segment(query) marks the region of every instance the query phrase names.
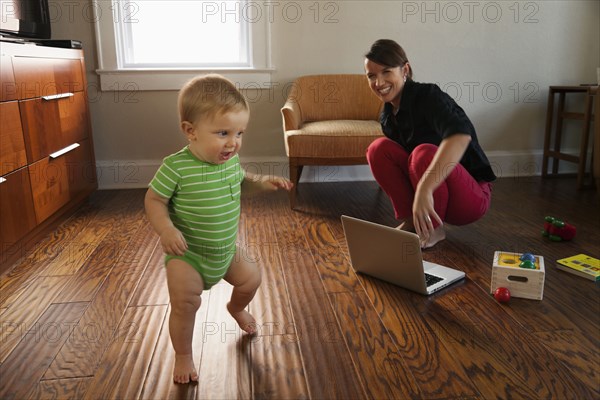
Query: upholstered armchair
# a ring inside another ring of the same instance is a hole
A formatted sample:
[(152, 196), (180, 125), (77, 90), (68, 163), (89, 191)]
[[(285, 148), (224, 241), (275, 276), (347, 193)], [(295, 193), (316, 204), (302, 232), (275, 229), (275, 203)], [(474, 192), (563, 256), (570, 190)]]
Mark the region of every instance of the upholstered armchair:
[(293, 84), (285, 104), (281, 110), (283, 123), (286, 153), (289, 159), (290, 180), (295, 184), (290, 194), (290, 207), (295, 208), (296, 193), (303, 165), (353, 165), (366, 164), (366, 150), (372, 141), (383, 135), (379, 121), (379, 115), (383, 104), (370, 90), (366, 76), (361, 74), (338, 74), (336, 75), (317, 75), (300, 77)]

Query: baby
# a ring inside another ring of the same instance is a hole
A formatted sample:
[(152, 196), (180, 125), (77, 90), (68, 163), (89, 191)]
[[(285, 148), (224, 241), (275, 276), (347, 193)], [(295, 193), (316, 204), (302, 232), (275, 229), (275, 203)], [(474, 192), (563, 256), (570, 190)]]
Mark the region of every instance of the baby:
[(257, 265), (240, 256), (234, 257), (239, 250), (236, 243), (240, 213), (240, 201), (241, 189), (264, 190), (291, 189), (292, 183), (285, 178), (250, 174), (242, 169), (238, 154), (249, 119), (249, 104), (233, 83), (219, 75), (211, 74), (192, 79), (180, 91), (178, 101), (181, 129), (189, 141), (188, 145), (178, 152), (166, 157), (149, 186), (145, 199), (145, 208), (148, 219), (159, 236), (164, 251), (171, 310), (169, 322), (170, 337), (175, 351), (174, 381), (180, 383), (198, 380), (192, 353), (192, 340), (196, 313), (201, 303), (201, 293), (224, 279), (234, 287), (227, 309), (242, 329), (249, 334), (256, 333), (256, 321), (245, 308), (253, 298), (261, 282), (261, 274)]

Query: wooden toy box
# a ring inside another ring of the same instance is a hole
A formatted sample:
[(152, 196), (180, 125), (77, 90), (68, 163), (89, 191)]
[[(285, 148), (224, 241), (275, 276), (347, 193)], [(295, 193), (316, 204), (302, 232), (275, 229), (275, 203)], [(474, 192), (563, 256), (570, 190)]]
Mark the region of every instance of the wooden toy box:
[(529, 299), (542, 300), (543, 294), (545, 275), (544, 261), (542, 256), (534, 255), (535, 259), (535, 269), (522, 268), (519, 266), (521, 262), (520, 258), (523, 253), (514, 253), (510, 252), (496, 251), (494, 257), (492, 268), (491, 294), (499, 287), (504, 287), (509, 289), (512, 297), (524, 298)]

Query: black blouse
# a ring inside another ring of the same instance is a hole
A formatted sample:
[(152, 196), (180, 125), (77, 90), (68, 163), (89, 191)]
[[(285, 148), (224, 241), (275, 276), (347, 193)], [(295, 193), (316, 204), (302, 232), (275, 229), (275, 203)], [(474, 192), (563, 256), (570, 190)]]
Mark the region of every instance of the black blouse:
[(420, 144), (429, 143), (439, 146), (442, 140), (457, 133), (470, 134), (471, 140), (467, 149), (460, 162), (477, 181), (494, 181), (496, 177), (485, 154), (479, 144), (474, 127), (462, 108), (448, 95), (435, 84), (418, 83), (408, 79), (403, 89), (399, 109), (395, 116), (393, 112), (393, 107), (391, 103), (386, 103), (380, 117), (380, 121), (385, 136), (398, 143), (410, 153)]

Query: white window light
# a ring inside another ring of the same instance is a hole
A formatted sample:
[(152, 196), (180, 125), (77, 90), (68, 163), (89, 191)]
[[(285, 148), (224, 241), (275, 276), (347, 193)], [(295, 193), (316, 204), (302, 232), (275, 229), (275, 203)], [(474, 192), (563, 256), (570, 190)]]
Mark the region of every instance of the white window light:
[(244, 0), (203, 1), (189, 0), (114, 0), (110, 2), (103, 0), (93, 0), (99, 60), (99, 72), (102, 90), (177, 90), (190, 78), (201, 73), (214, 72), (223, 74), (241, 86), (252, 83), (253, 88), (271, 88), (270, 74), (273, 70), (270, 58), (270, 31), (268, 16), (262, 8), (266, 3)]

